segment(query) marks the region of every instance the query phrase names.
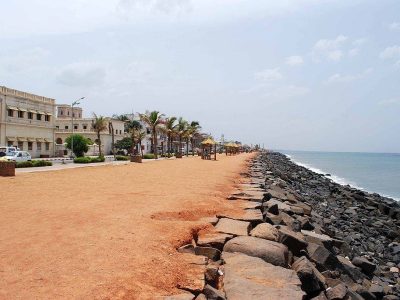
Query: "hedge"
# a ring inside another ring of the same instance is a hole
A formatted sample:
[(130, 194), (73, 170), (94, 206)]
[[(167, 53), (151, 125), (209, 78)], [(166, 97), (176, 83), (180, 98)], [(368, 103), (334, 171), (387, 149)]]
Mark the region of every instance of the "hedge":
[(117, 155), (115, 158), (115, 160), (120, 161), (125, 161), (129, 160), (129, 157), (127, 156)]
[(22, 162), (17, 162), (16, 164), (16, 168), (24, 168), (35, 167), (39, 167), (52, 166), (52, 162), (48, 161), (40, 160), (34, 160), (30, 161)]
[(78, 157), (74, 159), (74, 163), (84, 164), (93, 163), (97, 163), (104, 162), (105, 160), (104, 156), (100, 157)]
[(155, 159), (155, 155), (153, 154), (144, 154), (143, 159)]

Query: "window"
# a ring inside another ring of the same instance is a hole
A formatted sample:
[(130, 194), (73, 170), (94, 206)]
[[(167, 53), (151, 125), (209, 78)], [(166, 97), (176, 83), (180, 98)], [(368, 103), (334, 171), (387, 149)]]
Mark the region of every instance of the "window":
[(118, 134), (118, 130), (116, 128), (115, 133), (116, 134)]
[(63, 110), (60, 110), (60, 114), (62, 117), (63, 114)]
[(24, 118), (24, 112), (22, 111), (18, 111), (18, 118)]
[(28, 150), (32, 150), (33, 146), (33, 143), (32, 142), (28, 142)]
[(56, 126), (56, 129), (59, 129), (59, 126)]
[(50, 115), (45, 115), (45, 120), (46, 122), (50, 122)]
[(83, 129), (86, 130), (87, 129), (87, 125), (83, 125)]
[(81, 118), (81, 114), (79, 112), (79, 118)]
[(8, 109), (8, 115), (9, 117), (13, 117), (14, 115), (14, 111), (12, 109)]
[(68, 130), (69, 128), (69, 126), (65, 126), (65, 129)]
[(62, 139), (61, 138), (57, 138), (56, 140), (56, 144), (62, 144)]
[(75, 113), (73, 113), (72, 116), (75, 117)]
[(70, 114), (68, 110), (67, 114), (69, 117)]
[(23, 150), (23, 142), (19, 141), (18, 144), (18, 148), (21, 150)]
[(38, 113), (37, 116), (37, 120), (41, 121), (42, 119), (42, 115)]
[(77, 130), (78, 129), (78, 125), (74, 125), (74, 130)]
[(47, 142), (45, 144), (46, 151), (49, 151), (50, 149), (50, 144), (51, 143)]
[(119, 134), (121, 135), (122, 134), (122, 130), (119, 130)]
[(31, 119), (32, 121), (33, 117), (33, 113), (32, 112), (28, 112), (28, 119)]
[(37, 142), (37, 150), (39, 150), (40, 152), (41, 148), (41, 142)]

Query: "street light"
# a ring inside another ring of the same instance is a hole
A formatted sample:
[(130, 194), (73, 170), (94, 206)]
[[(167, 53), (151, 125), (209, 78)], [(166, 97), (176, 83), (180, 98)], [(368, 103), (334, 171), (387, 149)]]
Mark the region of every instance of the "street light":
[(82, 97), (77, 100), (73, 102), (72, 101), (71, 108), (72, 109), (71, 116), (72, 133), (71, 138), (71, 157), (72, 159), (74, 155), (73, 150), (73, 142), (74, 126), (73, 120), (74, 114), (74, 109), (73, 111), (74, 106), (79, 105), (81, 100), (85, 99), (85, 97)]

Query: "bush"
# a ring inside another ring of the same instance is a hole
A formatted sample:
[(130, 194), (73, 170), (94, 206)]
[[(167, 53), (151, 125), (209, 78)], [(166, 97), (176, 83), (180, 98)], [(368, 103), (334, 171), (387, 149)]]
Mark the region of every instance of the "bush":
[(24, 168), (35, 167), (39, 167), (52, 166), (52, 162), (48, 161), (40, 160), (31, 160), (33, 161), (21, 162), (17, 162), (16, 164), (16, 168)]
[(120, 161), (126, 161), (130, 159), (128, 158), (130, 157), (126, 156), (117, 155), (115, 158), (115, 160)]
[(155, 157), (155, 155), (153, 154), (144, 154), (143, 159), (154, 159)]
[(103, 156), (99, 157), (78, 157), (74, 159), (74, 163), (84, 164), (91, 163), (96, 163), (103, 162), (105, 161), (105, 157)]
[(84, 153), (86, 153), (87, 152), (89, 148), (88, 149), (89, 140), (83, 136), (79, 134), (75, 134), (72, 136), (72, 135), (66, 138), (65, 142), (67, 143), (66, 147), (69, 149), (71, 149), (72, 144), (71, 142), (72, 138), (71, 137), (73, 137), (73, 150), (74, 154), (78, 157), (83, 157)]

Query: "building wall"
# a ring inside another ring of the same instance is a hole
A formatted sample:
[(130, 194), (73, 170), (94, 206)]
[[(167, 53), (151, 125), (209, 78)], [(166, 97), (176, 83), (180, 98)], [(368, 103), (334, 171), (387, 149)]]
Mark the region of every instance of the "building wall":
[[(23, 150), (28, 151), (35, 159), (41, 155), (54, 156), (54, 138), (55, 100), (50, 98), (35, 95), (11, 89), (4, 87), (0, 87), (0, 145), (9, 145), (18, 146)], [(36, 119), (38, 115), (41, 116), (41, 120)], [(12, 111), (12, 116), (8, 114)]]

